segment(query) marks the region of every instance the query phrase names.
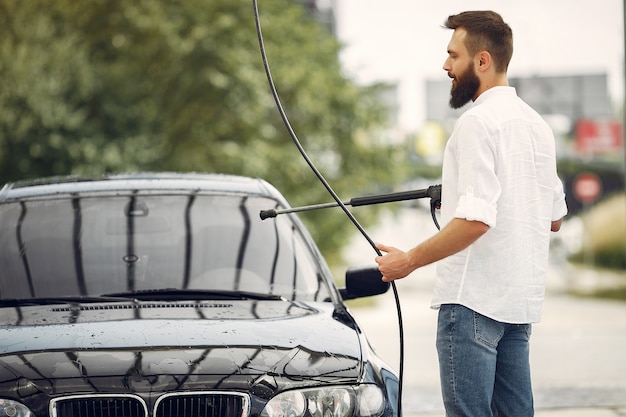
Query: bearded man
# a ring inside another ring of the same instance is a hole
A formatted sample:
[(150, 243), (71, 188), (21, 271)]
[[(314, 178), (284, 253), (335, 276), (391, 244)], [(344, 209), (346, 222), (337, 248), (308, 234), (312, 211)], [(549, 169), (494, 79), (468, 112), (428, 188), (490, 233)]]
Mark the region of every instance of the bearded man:
[(532, 323), (540, 321), (548, 264), (550, 231), (557, 232), (567, 211), (562, 184), (557, 175), (554, 137), (547, 123), (516, 94), (516, 90), (508, 85), (507, 72), (513, 51), (512, 31), (499, 14), (491, 11), (470, 11), (447, 17), (445, 27), (453, 30), (443, 68), (452, 80), (450, 104), (454, 109), (473, 102), (456, 123), (445, 149), (442, 171), (442, 188), (441, 231), (407, 252), (381, 243), (376, 246), (385, 255), (375, 257), (385, 282), (405, 277), (418, 268), (437, 261), (437, 268), (432, 308), (438, 309), (437, 347), (444, 404), (447, 417), (525, 417), (534, 415), (529, 359), (529, 341)]

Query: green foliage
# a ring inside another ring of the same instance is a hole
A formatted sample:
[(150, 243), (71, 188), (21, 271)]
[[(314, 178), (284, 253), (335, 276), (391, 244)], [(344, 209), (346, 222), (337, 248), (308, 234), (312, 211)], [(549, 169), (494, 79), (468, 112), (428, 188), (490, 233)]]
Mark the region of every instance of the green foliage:
[[(298, 153), (281, 120), (267, 84), (259, 50), (251, 1), (234, 0), (139, 0), (135, 1), (115, 0), (5, 0), (0, 3), (0, 73), (3, 83), (0, 93), (0, 181), (68, 174), (95, 175), (106, 172), (144, 170), (202, 171), (231, 173), (265, 178), (279, 188), (295, 206), (330, 201), (330, 197)], [(306, 151), (343, 200), (395, 182), (392, 168), (400, 158), (368, 132), (377, 132), (386, 117), (385, 109), (376, 101), (377, 87), (360, 88), (342, 75), (338, 59), (339, 43), (318, 23), (312, 20), (298, 3), (290, 0), (264, 0), (259, 6), (268, 58), (283, 106)], [(312, 213), (303, 216), (325, 254), (334, 253), (353, 230), (344, 215), (338, 210)], [(365, 224), (373, 220), (375, 211), (362, 211)]]
[(626, 207), (626, 194), (622, 192), (613, 195), (582, 213), (581, 217), (584, 229), (583, 244), (581, 250), (571, 256), (570, 260), (576, 263), (589, 263), (593, 266), (605, 269), (626, 270), (626, 219), (624, 215)]
[[(588, 249), (591, 253), (592, 265), (600, 268), (614, 270), (622, 270), (626, 271), (626, 245), (623, 240), (613, 242), (612, 244)], [(581, 250), (570, 257), (570, 261), (582, 264), (588, 261), (589, 255), (585, 253), (585, 250)]]

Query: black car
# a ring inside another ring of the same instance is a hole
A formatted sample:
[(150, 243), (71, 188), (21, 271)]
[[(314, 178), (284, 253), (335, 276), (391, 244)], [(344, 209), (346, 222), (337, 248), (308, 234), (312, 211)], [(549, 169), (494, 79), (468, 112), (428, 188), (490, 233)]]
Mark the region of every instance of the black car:
[(337, 289), (322, 256), (295, 213), (262, 221), (260, 211), (290, 207), (278, 190), (263, 180), (215, 174), (119, 174), (96, 179), (57, 178), (5, 185), (0, 191), (0, 417), (136, 417), (143, 416), (177, 417), (372, 417), (397, 415), (398, 376), (375, 355), (343, 300), (382, 293), (388, 288), (375, 267), (350, 268), (346, 274), (346, 288)]

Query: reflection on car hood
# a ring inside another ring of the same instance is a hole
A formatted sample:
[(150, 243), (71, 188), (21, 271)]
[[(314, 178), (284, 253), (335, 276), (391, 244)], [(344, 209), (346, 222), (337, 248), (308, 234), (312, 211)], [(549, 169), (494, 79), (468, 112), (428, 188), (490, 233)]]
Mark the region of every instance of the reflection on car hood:
[(69, 307), (61, 305), (0, 309), (0, 392), (4, 383), (14, 383), (17, 375), (25, 377), (25, 383), (43, 391), (64, 392), (91, 391), (95, 388), (106, 392), (184, 389), (250, 389), (264, 396), (295, 382), (302, 384), (354, 382), (362, 372), (359, 332), (334, 319), (332, 305), (323, 303), (308, 305), (274, 301), (229, 301), (225, 302), (153, 303), (133, 303), (86, 305)]

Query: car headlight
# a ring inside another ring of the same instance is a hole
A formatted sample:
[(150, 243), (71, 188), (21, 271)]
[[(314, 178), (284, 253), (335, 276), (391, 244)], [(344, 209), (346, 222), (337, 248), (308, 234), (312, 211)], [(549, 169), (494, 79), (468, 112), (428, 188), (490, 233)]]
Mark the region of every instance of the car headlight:
[(279, 394), (271, 399), (265, 407), (261, 415), (263, 417), (377, 417), (381, 415), (384, 409), (384, 397), (382, 391), (376, 385), (361, 385), (356, 387), (346, 386), (315, 388), (287, 391)]
[(0, 417), (35, 417), (35, 415), (24, 405), (14, 400), (0, 399)]

